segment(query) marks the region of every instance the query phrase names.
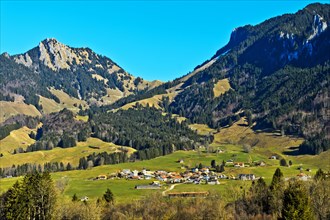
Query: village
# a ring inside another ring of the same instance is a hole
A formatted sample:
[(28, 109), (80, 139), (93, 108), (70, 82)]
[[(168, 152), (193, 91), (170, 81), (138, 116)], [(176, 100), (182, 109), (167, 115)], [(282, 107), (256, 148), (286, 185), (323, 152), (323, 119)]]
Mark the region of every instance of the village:
[[(241, 162), (235, 162), (231, 159), (222, 163), (220, 167), (223, 166), (223, 169), (219, 171), (219, 169), (214, 167), (205, 167), (200, 165), (192, 168), (185, 167), (186, 171), (182, 172), (174, 172), (162, 170), (157, 170), (155, 171), (144, 168), (140, 170), (123, 169), (115, 173), (112, 173), (108, 175), (104, 174), (98, 176), (93, 179), (94, 180), (120, 179), (133, 180), (151, 180), (150, 184), (144, 185), (136, 185), (134, 189), (161, 189), (162, 185), (167, 184), (198, 184), (219, 185), (221, 180), (234, 180), (251, 181), (256, 180), (263, 177), (258, 177), (254, 174), (250, 173), (249, 174), (243, 173), (236, 175), (226, 175), (222, 173), (224, 171), (224, 167), (232, 167), (237, 169), (247, 167), (251, 165)], [(311, 179), (310, 175), (303, 173), (301, 169), (296, 177), (304, 181)], [(264, 161), (259, 161), (254, 163), (253, 162), (253, 166), (258, 166), (262, 167), (267, 165)], [(185, 162), (182, 160), (177, 160), (178, 163), (182, 164)], [(268, 158), (271, 159), (277, 159), (275, 158)], [(307, 171), (311, 171), (308, 168)]]

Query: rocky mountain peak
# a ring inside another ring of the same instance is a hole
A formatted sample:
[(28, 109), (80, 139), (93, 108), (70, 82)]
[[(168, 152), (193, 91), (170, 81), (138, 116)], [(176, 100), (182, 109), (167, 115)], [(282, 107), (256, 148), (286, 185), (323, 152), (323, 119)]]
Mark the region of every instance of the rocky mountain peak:
[[(77, 53), (74, 49), (67, 46), (57, 41), (57, 40), (53, 38), (49, 38), (39, 43), (39, 60), (46, 66), (47, 66), (53, 70), (66, 69), (70, 69), (70, 66), (74, 63), (79, 64), (81, 60), (86, 59), (86, 53), (78, 54)], [(84, 57), (81, 55), (85, 55)], [(87, 59), (88, 61), (88, 57), (87, 55)]]

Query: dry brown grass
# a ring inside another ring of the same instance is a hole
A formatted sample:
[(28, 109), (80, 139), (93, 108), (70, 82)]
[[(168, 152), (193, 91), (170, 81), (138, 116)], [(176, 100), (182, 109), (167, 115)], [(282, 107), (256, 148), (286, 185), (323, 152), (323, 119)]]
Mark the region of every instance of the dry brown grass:
[(213, 90), (214, 94), (214, 97), (218, 97), (226, 92), (231, 89), (229, 82), (229, 81), (226, 77), (226, 79), (219, 80), (214, 86)]
[(0, 101), (0, 123), (13, 116), (21, 114), (33, 116), (41, 116), (41, 114), (32, 104), (28, 105), (24, 103), (14, 102)]
[(25, 150), (27, 147), (35, 142), (35, 140), (30, 138), (29, 135), (31, 132), (32, 131), (36, 131), (36, 129), (30, 129), (24, 126), (24, 127), (21, 128), (13, 131), (6, 137), (4, 139), (0, 140), (0, 154), (1, 152), (4, 156), (9, 155), (16, 149), (18, 148), (22, 148)]
[[(42, 151), (38, 151), (27, 153), (18, 154), (12, 155), (13, 154), (8, 154), (0, 158), (0, 167), (8, 167), (13, 164), (17, 165), (26, 163), (30, 163), (43, 164), (47, 162), (61, 162), (66, 163), (70, 162), (73, 166), (77, 166), (79, 162), (79, 159), (93, 153), (93, 152), (97, 153), (106, 152), (110, 153), (112, 152), (116, 152), (123, 146), (119, 146), (112, 143), (105, 142), (99, 139), (95, 138), (88, 138), (86, 142), (78, 142), (77, 146), (69, 148), (61, 148), (57, 147), (52, 150)], [(129, 154), (134, 153), (135, 149), (128, 147), (123, 148), (127, 149)], [(95, 146), (100, 148), (98, 149), (90, 148), (89, 146)]]

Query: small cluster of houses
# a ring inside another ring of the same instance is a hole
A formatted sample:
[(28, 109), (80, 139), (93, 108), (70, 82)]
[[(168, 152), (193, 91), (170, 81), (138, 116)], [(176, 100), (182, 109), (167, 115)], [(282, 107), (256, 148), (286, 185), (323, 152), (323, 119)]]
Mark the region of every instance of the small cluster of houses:
[(124, 169), (119, 172), (115, 174), (108, 175), (99, 175), (96, 179), (100, 180), (104, 180), (108, 178), (123, 178), (129, 180), (139, 180), (143, 179), (147, 180), (152, 179), (156, 180), (151, 184), (146, 186), (146, 188), (151, 188), (155, 189), (160, 186), (159, 182), (172, 184), (177, 183), (203, 184), (216, 185), (220, 184), (219, 181), (221, 179), (231, 179), (248, 180), (252, 180), (256, 179), (255, 174), (240, 174), (236, 177), (232, 175), (228, 176), (224, 174), (211, 171), (207, 168), (197, 169), (199, 168), (194, 168), (189, 171), (181, 172), (183, 173), (173, 172), (169, 172), (161, 170), (153, 171), (148, 170), (144, 169), (140, 171), (136, 170)]

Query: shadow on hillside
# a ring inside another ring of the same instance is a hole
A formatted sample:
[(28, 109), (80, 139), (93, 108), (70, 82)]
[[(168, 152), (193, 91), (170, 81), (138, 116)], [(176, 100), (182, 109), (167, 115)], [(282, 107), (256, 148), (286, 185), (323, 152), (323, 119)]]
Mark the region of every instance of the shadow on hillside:
[(288, 148), (289, 151), (284, 151), (283, 154), (291, 156), (296, 156), (301, 155), (300, 150), (299, 152), (299, 147), (293, 146)]

